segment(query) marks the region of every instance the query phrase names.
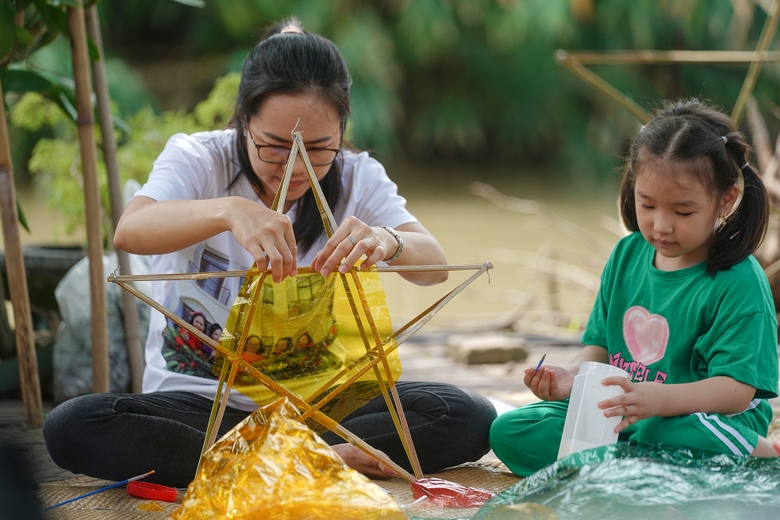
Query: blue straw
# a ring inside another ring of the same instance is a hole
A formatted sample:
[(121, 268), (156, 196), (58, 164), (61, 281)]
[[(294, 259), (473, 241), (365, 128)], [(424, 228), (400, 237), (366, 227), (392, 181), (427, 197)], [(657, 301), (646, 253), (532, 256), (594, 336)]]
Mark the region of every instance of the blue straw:
[(144, 478), (156, 472), (153, 470), (146, 473), (126, 480), (109, 485), (99, 489), (76, 497), (52, 506), (45, 508), (44, 511), (46, 511), (96, 494), (111, 489), (127, 485), (129, 482), (139, 480)]
[(536, 367), (537, 372), (542, 365), (546, 357), (546, 352), (542, 357), (538, 363)]

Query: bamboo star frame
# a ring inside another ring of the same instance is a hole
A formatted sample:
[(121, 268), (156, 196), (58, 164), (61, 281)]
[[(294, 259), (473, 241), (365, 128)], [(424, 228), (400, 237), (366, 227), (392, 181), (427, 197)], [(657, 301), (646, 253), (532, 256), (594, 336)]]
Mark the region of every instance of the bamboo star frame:
[[(361, 284), (358, 271), (354, 266), (349, 272), (332, 276), (338, 276), (345, 290), (365, 348), (365, 354), (345, 367), (305, 400), (242, 359), (248, 331), (269, 270), (259, 271), (256, 265), (249, 270), (219, 271), (179, 274), (122, 275), (114, 273), (108, 277), (108, 281), (116, 284), (157, 310), (224, 357), (216, 393), (209, 421), (201, 456), (213, 445), (238, 371), (243, 371), (281, 397), (286, 397), (301, 410), (300, 421), (312, 419), (388, 467), (410, 482), (420, 479), (423, 475), (387, 359), (401, 344), (434, 317), (437, 312), (473, 281), (493, 267), (490, 263), (465, 265), (417, 265), (371, 267), (375, 272), (475, 271), (471, 276), (383, 341), (380, 337)], [(256, 283), (245, 283), (236, 301), (242, 302), (235, 330), (226, 331), (218, 343), (160, 304), (139, 291), (132, 285), (132, 281), (195, 280), (225, 277), (242, 277), (257, 279)], [(369, 371), (373, 371), (414, 472), (414, 476), (322, 412), (321, 408)], [(302, 133), (292, 130), (293, 143), (282, 181), (271, 208), (275, 211), (282, 212), (296, 157), (301, 156), (327, 236), (331, 236), (338, 227), (315, 175), (303, 142)], [(346, 381), (330, 391), (332, 385), (343, 377), (347, 377)], [(298, 273), (305, 274), (315, 273), (311, 268), (301, 268)], [(315, 399), (328, 391), (327, 395), (314, 404)], [(361, 319), (360, 309), (366, 317)]]
[(606, 52), (572, 52), (560, 49), (555, 52), (554, 60), (583, 81), (606, 95), (625, 109), (643, 123), (647, 123), (653, 118), (647, 111), (629, 97), (585, 66), (589, 64), (637, 65), (642, 64), (688, 64), (701, 63), (722, 64), (751, 63), (731, 114), (731, 120), (738, 127), (764, 62), (780, 62), (780, 52), (767, 50), (774, 36), (780, 17), (780, 0), (773, 0), (755, 50), (755, 51), (670, 51), (645, 50)]

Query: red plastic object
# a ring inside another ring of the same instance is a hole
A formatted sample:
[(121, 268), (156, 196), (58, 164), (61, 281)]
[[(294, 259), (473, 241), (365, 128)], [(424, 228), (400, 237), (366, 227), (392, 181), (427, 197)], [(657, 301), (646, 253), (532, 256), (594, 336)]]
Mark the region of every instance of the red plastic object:
[(494, 493), (483, 489), (468, 487), (452, 482), (446, 480), (435, 478), (419, 479), (411, 484), (413, 496), (416, 499), (426, 495), (430, 501), (441, 507), (467, 508), (480, 507), (488, 500), (494, 496)]
[(136, 497), (152, 500), (156, 500), (168, 502), (174, 502), (177, 500), (178, 492), (175, 488), (161, 485), (137, 481), (134, 481), (127, 484), (127, 493)]

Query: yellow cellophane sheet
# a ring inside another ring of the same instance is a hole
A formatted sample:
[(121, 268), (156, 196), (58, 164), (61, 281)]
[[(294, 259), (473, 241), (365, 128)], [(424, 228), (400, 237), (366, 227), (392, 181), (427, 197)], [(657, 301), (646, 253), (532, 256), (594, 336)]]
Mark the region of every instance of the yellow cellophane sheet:
[[(231, 310), (220, 344), (233, 353), (233, 358), (242, 364), (233, 383), (233, 388), (248, 396), (261, 406), (280, 397), (252, 375), (249, 365), (307, 402), (316, 403), (335, 390), (338, 395), (322, 406), (322, 411), (338, 422), (345, 416), (380, 394), (376, 370), (372, 367), (346, 388), (338, 388), (378, 355), (377, 342), (393, 352), (386, 357), (387, 371), (383, 362), (376, 364), (383, 385), (394, 384), (402, 372), (396, 343), (391, 339), (392, 325), (377, 271), (356, 271), (343, 275), (337, 272), (324, 277), (310, 269), (302, 269), (297, 276), (287, 278), (280, 283), (274, 283), (269, 275), (262, 280), (258, 275), (247, 277)], [(212, 370), (217, 374), (227, 358), (218, 354)], [(323, 431), (310, 421), (310, 427)]]
[(323, 519), (405, 519), (399, 508), (388, 494), (360, 473), (348, 467), (330, 446), (302, 423), (297, 421), (298, 412), (286, 398), (258, 409), (224, 436), (204, 455), (199, 472), (188, 488), (181, 507), (172, 516), (173, 520), (250, 519)]

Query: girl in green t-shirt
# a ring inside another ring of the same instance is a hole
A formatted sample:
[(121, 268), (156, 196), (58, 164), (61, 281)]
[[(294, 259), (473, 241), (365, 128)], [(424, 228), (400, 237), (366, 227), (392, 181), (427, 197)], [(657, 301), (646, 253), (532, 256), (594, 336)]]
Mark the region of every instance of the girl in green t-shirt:
[(545, 365), (525, 370), (524, 382), (541, 401), (501, 415), (491, 427), (491, 447), (513, 472), (524, 477), (555, 461), (573, 383), (582, 361), (609, 363), (627, 371), (629, 377), (609, 377), (602, 384), (621, 386), (624, 394), (598, 403), (605, 416), (623, 418), (616, 428), (620, 441), (663, 444), (711, 453), (773, 457), (780, 455), (780, 447), (765, 438), (773, 413), (766, 399), (778, 396), (777, 322), (772, 295), (765, 274), (753, 255), (766, 232), (769, 210), (766, 190), (757, 172), (748, 162), (749, 144), (724, 114), (695, 99), (668, 103), (636, 136), (627, 159), (621, 190), (621, 218), (632, 234), (619, 241), (602, 273), (601, 286), (582, 340), (585, 346), (569, 366)]

